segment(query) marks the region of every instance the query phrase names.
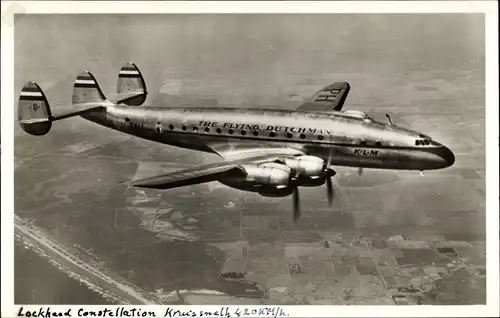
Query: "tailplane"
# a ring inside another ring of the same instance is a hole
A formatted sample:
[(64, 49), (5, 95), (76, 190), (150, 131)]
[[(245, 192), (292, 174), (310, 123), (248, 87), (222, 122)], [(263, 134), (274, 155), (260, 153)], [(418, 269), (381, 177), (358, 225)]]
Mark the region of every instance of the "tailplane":
[(50, 130), (52, 125), (51, 117), (52, 119), (51, 109), (44, 93), (37, 83), (30, 81), (22, 88), (19, 99), (18, 106), (18, 119), (22, 129), (29, 134), (39, 136), (47, 134)]

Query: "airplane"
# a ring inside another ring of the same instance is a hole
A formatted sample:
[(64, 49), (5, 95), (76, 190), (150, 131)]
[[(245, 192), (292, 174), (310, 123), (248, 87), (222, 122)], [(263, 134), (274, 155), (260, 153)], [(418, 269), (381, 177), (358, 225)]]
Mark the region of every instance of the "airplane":
[(342, 110), (351, 86), (346, 82), (336, 82), (321, 89), (294, 110), (216, 107), (207, 108), (157, 107), (143, 105), (148, 94), (143, 75), (135, 63), (127, 62), (122, 65), (118, 75), (116, 94), (106, 97), (93, 74), (88, 69), (78, 74), (74, 83), (71, 109), (54, 114), (42, 89), (35, 81), (29, 81), (21, 90), (18, 107), (18, 120), (22, 129), (30, 135), (39, 136), (47, 134), (55, 121), (77, 116), (114, 130), (159, 143), (214, 154), (222, 157), (219, 162), (181, 169), (173, 172), (123, 182), (131, 187), (165, 190), (185, 186), (216, 181), (233, 188), (256, 193), (266, 197), (284, 197), (292, 195), (294, 223), (300, 218), (299, 187), (316, 187), (326, 185), (328, 205), (332, 204), (334, 197), (332, 178), (336, 173), (332, 166), (357, 167), (360, 176), (363, 168), (424, 171), (447, 168), (454, 164), (455, 156), (450, 149), (427, 135), (397, 126), (387, 114), (388, 122), (384, 124), (357, 110)]

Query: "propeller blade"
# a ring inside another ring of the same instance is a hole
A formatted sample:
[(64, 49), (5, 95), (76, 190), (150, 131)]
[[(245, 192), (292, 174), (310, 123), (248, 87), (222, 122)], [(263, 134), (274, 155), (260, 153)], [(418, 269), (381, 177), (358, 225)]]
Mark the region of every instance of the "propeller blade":
[(358, 170), (358, 176), (361, 176), (363, 173), (363, 168), (359, 167)]
[(293, 219), (295, 223), (300, 217), (300, 205), (299, 192), (298, 187), (294, 187), (293, 190)]
[(327, 193), (328, 205), (332, 207), (334, 195), (334, 191), (333, 187), (332, 180), (331, 178), (327, 178), (326, 181), (327, 189)]

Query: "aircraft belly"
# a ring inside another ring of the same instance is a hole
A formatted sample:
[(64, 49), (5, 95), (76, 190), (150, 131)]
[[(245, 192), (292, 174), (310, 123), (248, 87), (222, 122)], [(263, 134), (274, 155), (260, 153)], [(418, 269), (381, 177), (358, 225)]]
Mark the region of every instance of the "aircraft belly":
[(288, 187), (278, 189), (274, 187), (255, 183), (246, 181), (230, 179), (223, 179), (218, 181), (223, 184), (232, 188), (241, 190), (245, 191), (258, 193), (264, 196), (271, 197), (281, 197), (290, 195), (292, 192), (292, 188)]

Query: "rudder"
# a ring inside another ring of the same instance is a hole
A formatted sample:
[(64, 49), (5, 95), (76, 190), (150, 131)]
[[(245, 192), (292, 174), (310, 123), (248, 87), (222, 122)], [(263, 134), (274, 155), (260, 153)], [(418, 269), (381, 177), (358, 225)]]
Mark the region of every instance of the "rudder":
[(117, 85), (117, 94), (126, 97), (119, 102), (130, 106), (140, 106), (145, 102), (147, 94), (146, 85), (142, 74), (136, 64), (131, 62), (126, 62), (121, 68), (118, 76)]
[(84, 71), (79, 73), (74, 83), (73, 91), (72, 100), (73, 105), (78, 104), (97, 102), (101, 102), (105, 100), (105, 96), (99, 86), (97, 81), (93, 75), (93, 74), (88, 71)]
[(18, 120), (22, 129), (27, 133), (32, 135), (39, 136), (47, 134), (50, 130), (52, 125), (52, 116), (50, 106), (44, 93), (37, 83), (30, 81), (22, 88), (19, 99), (18, 106)]

